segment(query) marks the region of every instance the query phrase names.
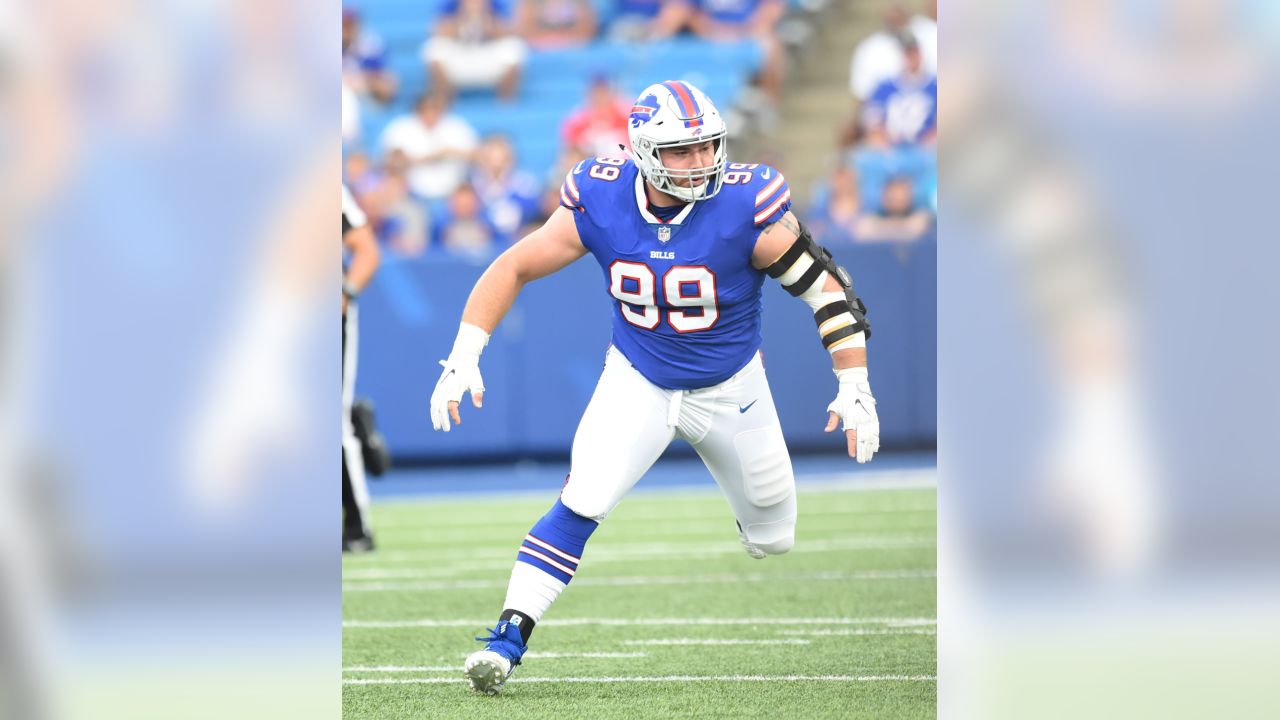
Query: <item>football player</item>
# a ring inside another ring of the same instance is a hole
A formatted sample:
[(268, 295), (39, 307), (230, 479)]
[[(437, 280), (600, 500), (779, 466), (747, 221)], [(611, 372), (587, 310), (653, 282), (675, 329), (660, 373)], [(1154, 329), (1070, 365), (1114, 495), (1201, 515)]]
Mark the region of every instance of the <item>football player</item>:
[(842, 422), (850, 456), (867, 463), (879, 447), (879, 422), (868, 380), (865, 311), (848, 276), (791, 213), (789, 184), (775, 167), (727, 162), (725, 122), (708, 97), (687, 82), (669, 81), (647, 87), (634, 103), (629, 119), (630, 157), (584, 159), (568, 173), (560, 191), (560, 206), (544, 225), (501, 254), (478, 280), (464, 308), (459, 332), (431, 398), (432, 425), (439, 431), (461, 422), (458, 403), (466, 392), (479, 409), (485, 391), (478, 363), (490, 336), (526, 283), (547, 276), (591, 252), (603, 271), (604, 288), (613, 307), (612, 340), (601, 377), (573, 440), (570, 474), (559, 499), (533, 527), (520, 546), (499, 622), (463, 666), (474, 690), (495, 695), (520, 662), (534, 626), (575, 575), (588, 537), (676, 437), (687, 440), (700, 455), (731, 506), (742, 546), (754, 558), (785, 553), (793, 546), (796, 505), (792, 467), (760, 357), (761, 289), (767, 275), (812, 308), (822, 342), (831, 353), (838, 386), (825, 429), (830, 433)]

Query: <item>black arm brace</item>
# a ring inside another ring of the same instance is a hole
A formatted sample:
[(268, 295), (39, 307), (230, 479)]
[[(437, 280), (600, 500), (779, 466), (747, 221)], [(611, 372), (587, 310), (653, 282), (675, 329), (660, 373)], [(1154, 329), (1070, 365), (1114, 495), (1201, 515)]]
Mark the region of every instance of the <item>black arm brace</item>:
[(863, 331), (867, 340), (872, 336), (865, 303), (855, 294), (850, 274), (835, 262), (830, 251), (815, 242), (808, 228), (800, 222), (800, 233), (793, 245), (774, 263), (765, 268), (765, 272), (774, 279), (780, 279), (805, 253), (813, 260), (812, 264), (797, 280), (782, 287), (793, 296), (799, 296), (811, 288), (825, 270), (842, 288), (845, 296), (844, 300), (836, 301), (818, 309), (813, 315), (818, 326), (844, 312), (849, 312), (855, 320), (854, 324), (840, 329), (823, 338), (824, 345), (828, 347), (859, 331)]

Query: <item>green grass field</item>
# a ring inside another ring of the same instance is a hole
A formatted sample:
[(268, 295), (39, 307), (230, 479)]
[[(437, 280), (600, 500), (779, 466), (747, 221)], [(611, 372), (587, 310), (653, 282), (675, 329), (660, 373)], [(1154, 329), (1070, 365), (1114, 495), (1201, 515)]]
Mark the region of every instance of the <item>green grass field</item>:
[(472, 694), (461, 675), (462, 658), (481, 645), (471, 640), (497, 619), (518, 543), (555, 497), (436, 499), (379, 503), (372, 513), (380, 550), (344, 561), (343, 718), (749, 718), (930, 718), (936, 716), (935, 489), (805, 491), (801, 489), (797, 547), (787, 555), (754, 561), (741, 549), (727, 504), (714, 490), (632, 493), (593, 535), (576, 578), (537, 627), (524, 662), (498, 698)]

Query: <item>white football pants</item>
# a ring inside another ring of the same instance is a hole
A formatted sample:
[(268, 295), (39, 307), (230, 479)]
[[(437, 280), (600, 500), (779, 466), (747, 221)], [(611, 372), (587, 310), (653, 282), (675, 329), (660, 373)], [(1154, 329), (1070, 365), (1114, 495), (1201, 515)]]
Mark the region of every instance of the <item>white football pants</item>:
[(565, 506), (579, 515), (602, 521), (653, 464), (674, 438), (683, 438), (694, 447), (726, 497), (747, 541), (767, 554), (781, 554), (793, 546), (797, 508), (792, 467), (759, 353), (733, 377), (713, 387), (686, 391), (661, 389), (643, 377), (617, 349), (608, 349), (604, 371), (577, 430), (572, 449), (570, 475), (560, 497)]

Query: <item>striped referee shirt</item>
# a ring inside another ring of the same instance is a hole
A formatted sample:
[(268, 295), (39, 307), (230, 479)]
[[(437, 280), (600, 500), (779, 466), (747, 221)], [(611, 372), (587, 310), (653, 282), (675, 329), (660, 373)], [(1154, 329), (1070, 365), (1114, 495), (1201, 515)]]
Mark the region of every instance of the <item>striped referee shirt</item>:
[(354, 228), (362, 227), (367, 223), (367, 219), (364, 213), (357, 204), (347, 187), (343, 183), (342, 188), (342, 231), (344, 236), (349, 231)]

